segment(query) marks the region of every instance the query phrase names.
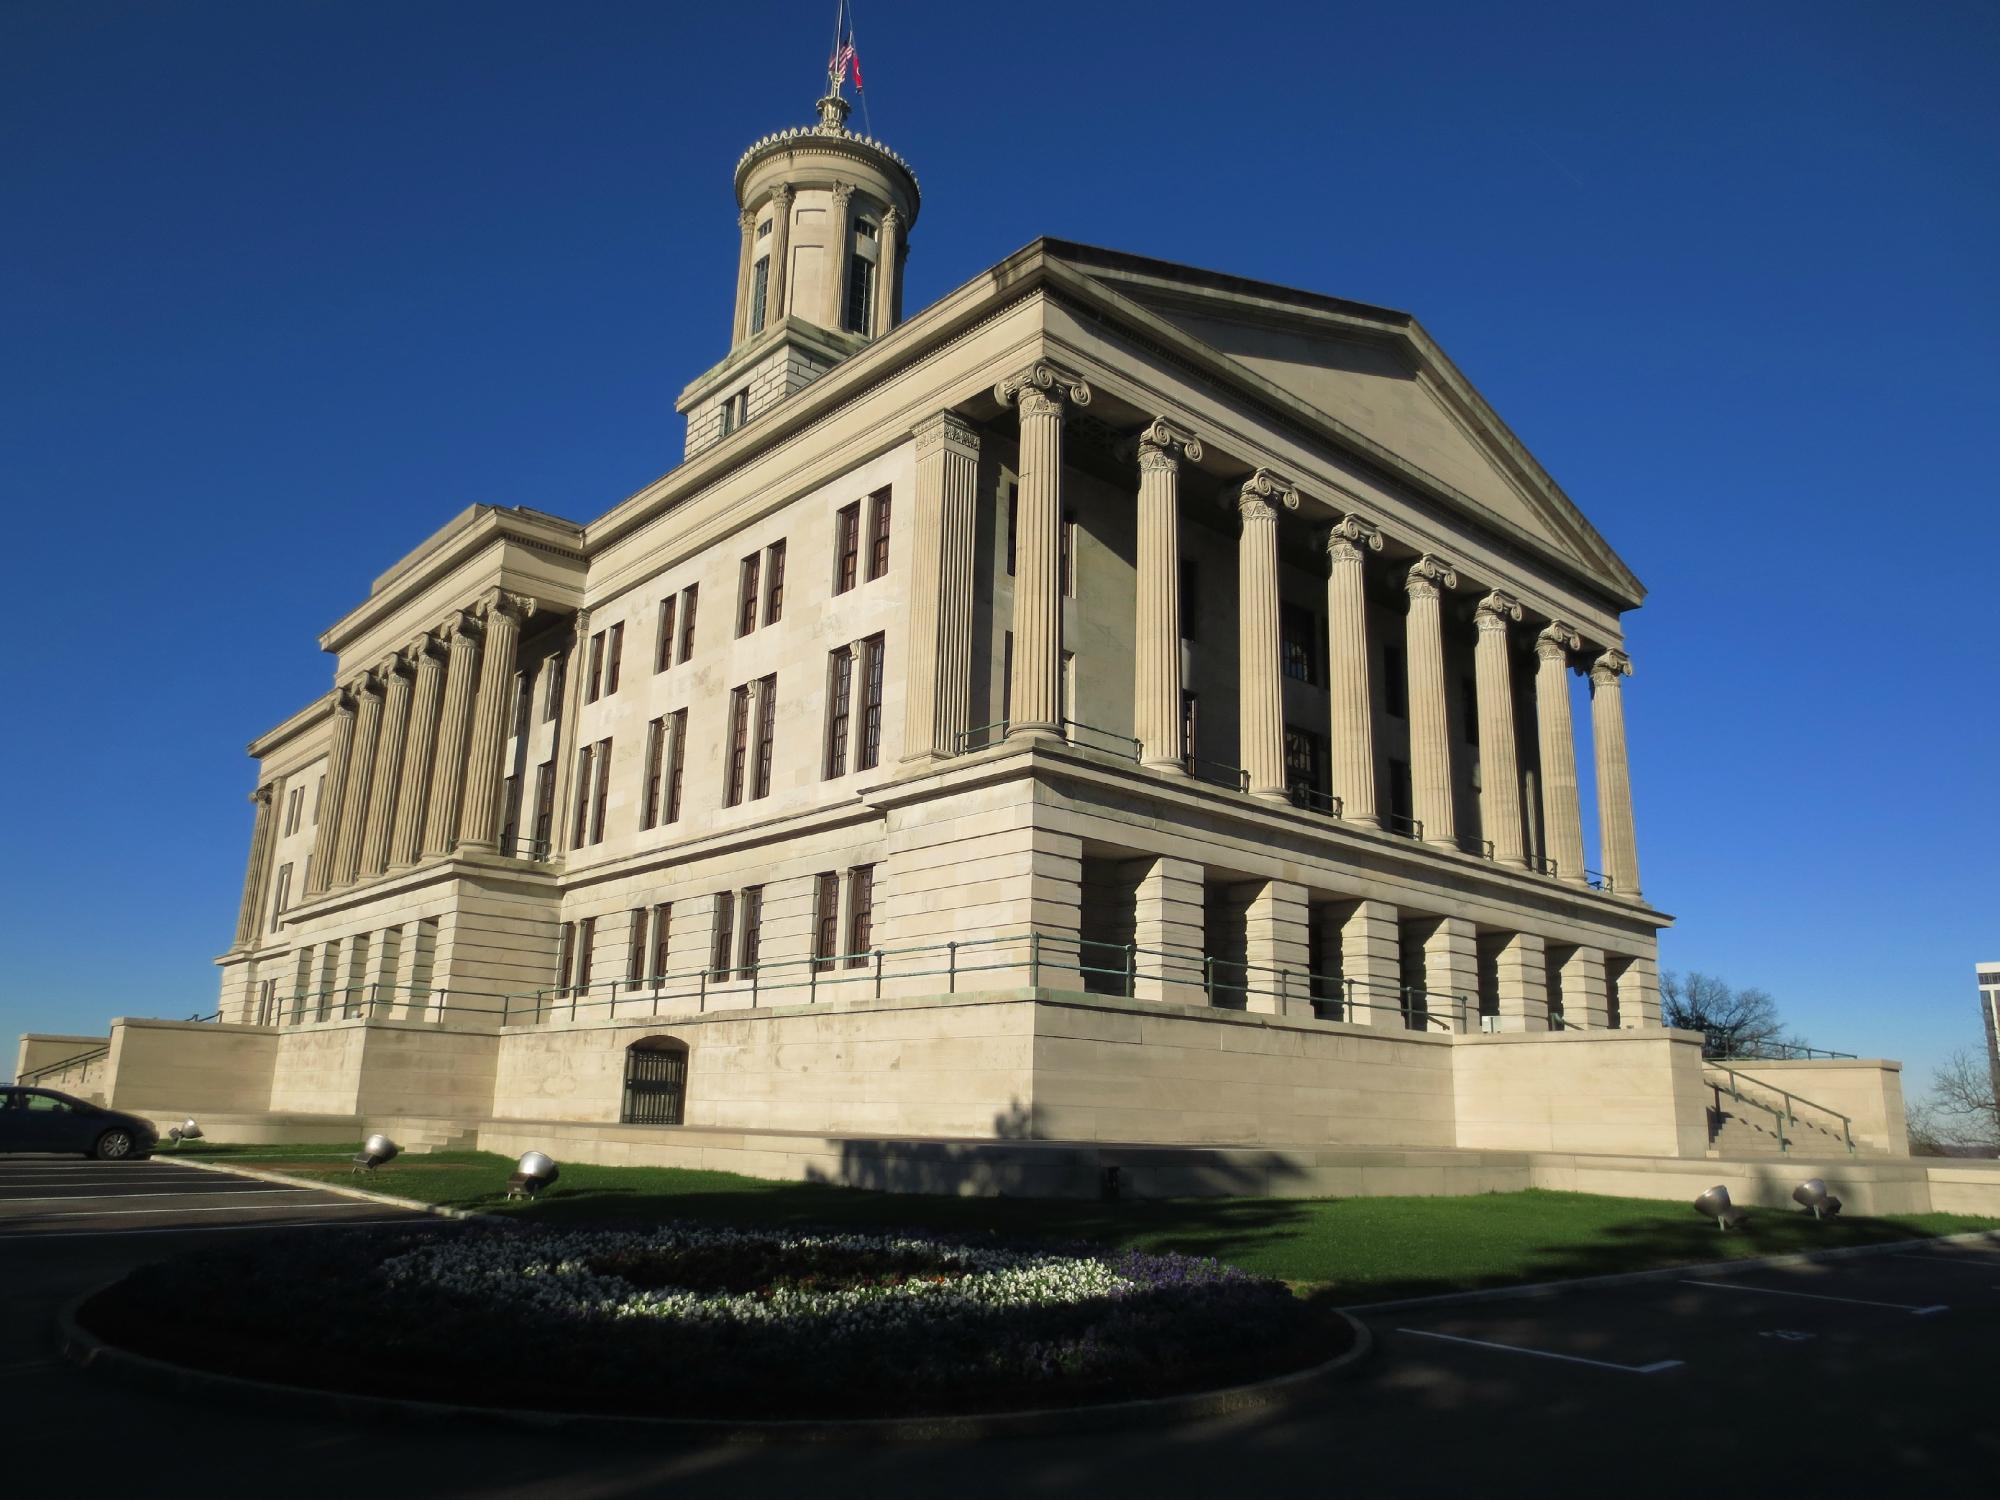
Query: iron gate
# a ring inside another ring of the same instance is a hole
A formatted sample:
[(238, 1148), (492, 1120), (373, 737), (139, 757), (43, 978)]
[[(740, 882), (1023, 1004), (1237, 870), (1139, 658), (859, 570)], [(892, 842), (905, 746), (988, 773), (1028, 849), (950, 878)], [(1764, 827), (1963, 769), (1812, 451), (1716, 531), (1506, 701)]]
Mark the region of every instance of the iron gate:
[(679, 1125), (683, 1123), (688, 1056), (685, 1044), (669, 1040), (649, 1039), (634, 1043), (628, 1048), (621, 1123)]

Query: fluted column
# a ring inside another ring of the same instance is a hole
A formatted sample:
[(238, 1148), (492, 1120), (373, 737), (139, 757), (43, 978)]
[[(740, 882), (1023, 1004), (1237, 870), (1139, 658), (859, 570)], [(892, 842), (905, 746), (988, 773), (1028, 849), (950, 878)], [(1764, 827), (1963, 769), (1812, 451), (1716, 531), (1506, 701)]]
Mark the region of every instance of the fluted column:
[(1199, 462), (1204, 454), (1199, 441), (1160, 417), (1141, 432), (1136, 449), (1139, 472), (1134, 695), (1134, 723), (1144, 765), (1167, 774), (1186, 775), (1182, 717), (1179, 470), (1183, 453), (1189, 462)]
[(504, 749), (514, 700), (513, 681), (516, 672), (521, 621), (534, 613), (535, 601), (495, 590), (485, 600), (485, 637), (482, 669), (469, 756), (459, 843), (463, 849), (497, 854)]
[(751, 271), (757, 214), (746, 208), (739, 213), (740, 238), (739, 267), (732, 338), (732, 345), (742, 343), (749, 328)]
[(455, 848), (466, 769), (466, 751), (479, 655), (478, 626), (471, 616), (462, 612), (450, 627), (450, 643), (427, 815), (424, 852), (427, 856), (447, 855)]
[(272, 815), (275, 787), (273, 783), (257, 787), (250, 797), (255, 809), (251, 844), (234, 944), (235, 949), (254, 946), (260, 925), (272, 833)]
[(957, 753), (960, 736), (970, 728), (971, 644), (973, 610), (973, 555), (979, 434), (954, 412), (943, 412), (916, 428), (916, 493), (912, 523), (910, 588), (903, 762), (918, 762)]
[(781, 185), (773, 191), (770, 203), (773, 218), (772, 241), (769, 253), (771, 261), (769, 287), (767, 298), (767, 327), (786, 315), (789, 293), (788, 278), (789, 236), (792, 215), (793, 189), (788, 185)]
[(1379, 827), (1376, 775), (1376, 749), (1365, 586), (1365, 552), (1382, 550), (1381, 530), (1358, 515), (1349, 514), (1331, 529), (1326, 540), (1330, 562), (1327, 597), (1330, 726), (1329, 739), (1334, 794), (1340, 798), (1344, 820), (1366, 827)]
[(1239, 756), (1253, 795), (1272, 800), (1286, 799), (1277, 539), (1279, 507), (1297, 509), (1301, 500), (1295, 487), (1260, 468), (1242, 486), (1237, 505), (1241, 523), (1239, 539)]
[(437, 738), (444, 669), (444, 661), (436, 640), (425, 634), (404, 653), (414, 666), (414, 683), (408, 717), (407, 743), (403, 757), (390, 838), (389, 860), (392, 867), (414, 864), (422, 854), (424, 818)]
[(1613, 893), (1636, 901), (1640, 893), (1623, 710), (1621, 678), (1632, 673), (1630, 657), (1614, 649), (1600, 655), (1591, 668), (1591, 713), (1603, 868)]
[(1407, 644), (1408, 698), (1414, 814), (1422, 829), (1424, 842), (1441, 847), (1457, 848), (1443, 648), (1440, 590), (1457, 587), (1456, 571), (1442, 560), (1426, 553), (1410, 568), (1406, 583), (1409, 599)]
[(822, 327), (838, 331), (844, 327), (842, 315), (848, 276), (848, 262), (851, 255), (853, 234), (851, 212), (852, 184), (836, 182), (831, 190)]
[(389, 862), (390, 834), (401, 786), (411, 699), (412, 682), (409, 667), (400, 656), (391, 659), (379, 670), (385, 685), (385, 701), (374, 776), (375, 791), (369, 806), (362, 840), (359, 873), (364, 877), (384, 872)]
[(1570, 653), (1581, 644), (1575, 629), (1560, 621), (1551, 623), (1537, 637), (1536, 713), (1545, 834), (1557, 877), (1576, 886), (1586, 883), (1578, 779), (1568, 682)]
[(324, 893), (330, 886), (341, 804), (345, 799), (345, 790), (352, 750), (355, 720), (355, 704), (345, 691), (336, 694), (324, 790), (320, 795), (314, 845), (309, 862), (309, 874), (303, 885), (303, 893), (309, 896)]
[(1086, 382), (1042, 362), (996, 384), (995, 395), (1000, 404), (1018, 406), (1020, 431), (1017, 496), (1010, 737), (1060, 736), (1062, 712), (1060, 699), (1062, 603), (1060, 585), (1062, 427), (1065, 404), (1087, 405), (1092, 395)]
[(896, 208), (890, 206), (882, 216), (877, 272), (877, 283), (873, 321), (873, 336), (880, 337), (891, 331), (895, 325), (895, 299), (894, 289), (903, 217)]
[(350, 768), (341, 808), (332, 884), (338, 886), (353, 883), (359, 872), (362, 835), (376, 789), (373, 774), (378, 755), (384, 691), (381, 681), (372, 672), (365, 675), (355, 689), (357, 709)]
[(1476, 628), (1475, 667), (1481, 775), (1482, 832), (1492, 842), (1495, 861), (1518, 868), (1527, 868), (1508, 631), (1508, 622), (1522, 619), (1521, 604), (1497, 589), (1480, 600), (1475, 613)]
[(591, 611), (586, 607), (577, 610), (571, 621), (567, 666), (563, 675), (564, 693), (551, 754), (556, 767), (556, 786), (552, 835), (553, 853), (567, 852), (573, 833), (573, 821), (569, 816), (577, 757), (574, 749), (580, 743), (579, 722), (591, 617)]

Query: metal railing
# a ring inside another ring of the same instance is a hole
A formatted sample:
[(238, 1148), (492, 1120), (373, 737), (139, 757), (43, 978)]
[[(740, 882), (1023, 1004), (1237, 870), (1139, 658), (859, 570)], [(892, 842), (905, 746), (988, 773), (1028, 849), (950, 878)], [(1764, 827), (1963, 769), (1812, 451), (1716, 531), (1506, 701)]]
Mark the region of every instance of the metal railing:
[(1403, 836), (1416, 841), (1423, 841), (1423, 823), (1416, 818), (1385, 811), (1380, 816), (1381, 826), (1385, 831)]
[(1614, 893), (1614, 885), (1612, 879), (1609, 875), (1602, 872), (1590, 870), (1586, 868), (1583, 873), (1587, 884), (1589, 888), (1607, 893)]
[(87, 1079), (89, 1066), (108, 1057), (111, 1048), (107, 1044), (41, 1066), (19, 1075), (14, 1081), (16, 1086), (34, 1086), (43, 1079), (63, 1073), (72, 1068), (83, 1067)]
[(1248, 770), (1231, 764), (1206, 759), (1191, 755), (1183, 755), (1181, 763), (1190, 778), (1210, 785), (1223, 786), (1238, 792), (1247, 792), (1251, 783)]
[(1462, 852), (1491, 861), (1495, 858), (1493, 840), (1475, 838), (1468, 835), (1459, 835), (1456, 840), (1458, 849)]
[(1003, 719), (958, 732), (955, 738), (954, 754), (963, 755), (978, 750), (990, 748), (1006, 739), (1011, 727), (1010, 720)]
[(1554, 878), (1559, 877), (1559, 871), (1557, 863), (1554, 859), (1541, 856), (1537, 856), (1530, 859), (1530, 869), (1539, 873)]
[[(1730, 1081), (1725, 1085), (1710, 1083), (1711, 1088), (1727, 1087), (1733, 1101), (1751, 1103), (1781, 1117), (1784, 1125), (1797, 1127), (1797, 1107), (1801, 1105), (1837, 1120), (1840, 1124), (1840, 1133), (1849, 1154), (1855, 1154), (1851, 1118), (1837, 1111), (1784, 1089), (1765, 1080), (1709, 1060), (1706, 1066), (1726, 1075)], [(1776, 1094), (1784, 1101), (1781, 1111), (1767, 1102), (1748, 1097), (1742, 1093), (1739, 1080)], [(1781, 1128), (1779, 1132), (1781, 1149), (1788, 1149), (1784, 1132)], [(1824, 1131), (1828, 1128), (1823, 1125), (1816, 1125)]]
[(1704, 1032), (1704, 1057), (1712, 1061), (1802, 1060), (1822, 1059), (1832, 1060), (1854, 1060), (1857, 1054), (1815, 1047), (1797, 1043), (1754, 1041), (1744, 1044), (1746, 1050), (1738, 1051), (1739, 1042), (1735, 1033), (1724, 1030), (1712, 1030)]
[(516, 836), (502, 841), (500, 852), (503, 856), (537, 862), (547, 862), (552, 856), (552, 840)]
[(1294, 807), (1326, 813), (1335, 818), (1343, 817), (1343, 801), (1340, 797), (1320, 792), (1314, 788), (1303, 783), (1295, 783), (1287, 788), (1287, 797)]
[(1130, 759), (1136, 764), (1141, 760), (1143, 743), (1138, 739), (1064, 717), (1059, 722), (1062, 735), (1066, 742), (1085, 748), (1103, 750)]

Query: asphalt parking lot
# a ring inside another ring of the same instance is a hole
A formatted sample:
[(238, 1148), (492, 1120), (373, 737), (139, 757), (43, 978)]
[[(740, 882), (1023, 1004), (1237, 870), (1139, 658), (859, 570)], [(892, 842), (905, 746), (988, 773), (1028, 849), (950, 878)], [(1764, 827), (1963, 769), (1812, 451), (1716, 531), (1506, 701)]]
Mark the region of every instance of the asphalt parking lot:
[(264, 1413), (212, 1397), (166, 1396), (115, 1385), (60, 1360), (52, 1333), (58, 1307), (136, 1264), (226, 1238), (416, 1219), (380, 1205), (155, 1162), (112, 1164), (0, 1157), (0, 1404), (18, 1441), (0, 1463), (5, 1478), (85, 1483), (89, 1492), (211, 1496), (238, 1476), (260, 1474), (292, 1495), (617, 1497), (671, 1491), (677, 1496), (950, 1494), (1237, 1495), (1254, 1485), (1358, 1494), (1567, 1493), (1675, 1494), (1756, 1480), (1842, 1494), (1897, 1481), (1988, 1492), (2000, 1465), (2000, 1425), (1992, 1420), (1996, 1349), (2000, 1349), (2000, 1237), (1722, 1276), (1696, 1269), (1653, 1281), (1571, 1288), (1555, 1295), (1361, 1310), (1378, 1346), (1358, 1372), (1299, 1405), (1161, 1427), (971, 1444), (700, 1448), (463, 1424), (385, 1424)]

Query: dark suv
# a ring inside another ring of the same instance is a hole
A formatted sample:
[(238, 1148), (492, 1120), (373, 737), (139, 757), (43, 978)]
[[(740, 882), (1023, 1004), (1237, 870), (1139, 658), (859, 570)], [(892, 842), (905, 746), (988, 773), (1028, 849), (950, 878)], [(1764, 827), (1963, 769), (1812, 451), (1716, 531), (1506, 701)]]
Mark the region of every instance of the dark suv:
[(148, 1121), (48, 1089), (0, 1086), (0, 1152), (78, 1153), (106, 1160), (143, 1158), (157, 1147), (158, 1133)]

